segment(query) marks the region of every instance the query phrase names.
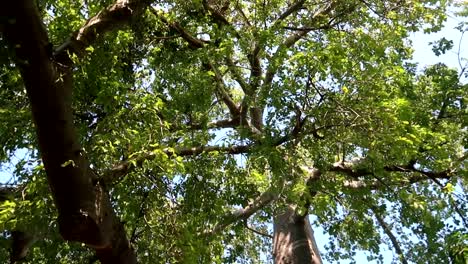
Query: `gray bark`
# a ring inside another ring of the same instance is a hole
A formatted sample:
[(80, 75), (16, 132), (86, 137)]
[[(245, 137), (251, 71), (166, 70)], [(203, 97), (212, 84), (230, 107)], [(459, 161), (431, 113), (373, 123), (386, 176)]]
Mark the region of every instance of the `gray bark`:
[(307, 216), (300, 216), (291, 205), (281, 214), (276, 216), (274, 220), (274, 236), (273, 255), (275, 264), (321, 264), (322, 262), (319, 251), (317, 247), (313, 231)]

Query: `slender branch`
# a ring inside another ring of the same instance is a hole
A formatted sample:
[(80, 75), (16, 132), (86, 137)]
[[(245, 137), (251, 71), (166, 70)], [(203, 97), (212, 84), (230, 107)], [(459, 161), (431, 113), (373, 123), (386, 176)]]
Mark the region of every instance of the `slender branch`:
[(273, 236), (269, 234), (259, 231), (251, 227), (246, 223), (245, 226), (247, 229), (258, 235), (263, 236), (268, 238), (273, 239)]
[(240, 13), (246, 24), (249, 28), (252, 28), (252, 25), (250, 21), (246, 15), (242, 8), (239, 4), (240, 1), (235, 1), (237, 2), (236, 5), (235, 9)]
[(468, 222), (467, 218), (460, 208), (459, 207), (457, 202), (452, 196), (450, 200), (449, 198), (449, 201), (455, 212), (458, 214), (462, 221), (465, 227), (468, 228)]
[[(296, 113), (295, 118), (295, 122), (294, 127), (291, 132), (287, 134), (278, 140), (276, 144), (280, 145), (293, 139), (298, 139), (300, 135), (303, 131), (303, 127), (304, 127), (307, 121), (308, 117), (301, 118), (302, 113), (301, 109), (297, 106), (296, 105), (295, 111)], [(314, 134), (314, 132), (311, 133)]]
[(137, 231), (136, 233), (137, 229), (139, 220), (145, 215), (145, 208), (147, 200), (147, 199), (149, 196), (149, 191), (147, 191), (143, 193), (143, 196), (140, 205), (139, 211), (135, 221), (136, 221), (136, 223), (134, 227), (129, 240), (131, 241), (129, 242), (133, 244), (135, 243), (138, 236)]
[(205, 10), (208, 11), (208, 14), (218, 26), (220, 28), (224, 27), (222, 26), (227, 26), (231, 32), (233, 32), (235, 37), (239, 39), (241, 38), (239, 32), (237, 32), (236, 28), (229, 22), (225, 16), (225, 12), (229, 9), (229, 6), (231, 1), (227, 0), (225, 1), (223, 6), (219, 9), (214, 8), (207, 0), (203, 0), (202, 2)]
[[(297, 32), (293, 34), (286, 38), (284, 42), (280, 46), (273, 56), (272, 60), (274, 61), (279, 55), (282, 51), (291, 47), (298, 41), (310, 32), (314, 28), (306, 28), (305, 30)], [(324, 7), (320, 9), (313, 14), (311, 19), (312, 23), (316, 23), (321, 17), (329, 15), (334, 8), (337, 4), (337, 1), (331, 1)], [(265, 89), (271, 85), (273, 78), (276, 73), (277, 63), (270, 63), (266, 73), (265, 78), (263, 85), (263, 89)]]
[(170, 22), (161, 14), (160, 14), (156, 8), (153, 7), (149, 9), (152, 14), (153, 14), (157, 17), (164, 23), (171, 28), (177, 31), (181, 36), (189, 45), (190, 48), (194, 49), (198, 49), (204, 47), (204, 41), (194, 37), (187, 31), (176, 22)]
[[(240, 120), (246, 120), (246, 115), (248, 108), (246, 105), (247, 100), (243, 100), (244, 107), (239, 108), (233, 101), (232, 99), (224, 88), (224, 84), (222, 76), (217, 69), (210, 63), (208, 63), (209, 68), (215, 73), (215, 78), (217, 82), (217, 90), (221, 97), (221, 98), (228, 108), (234, 121), (240, 118)], [(166, 24), (181, 34), (182, 38), (187, 41), (192, 49), (196, 49), (204, 47), (204, 42), (194, 37), (178, 24), (169, 22), (164, 16), (160, 15), (154, 7), (149, 10)], [(234, 78), (239, 84), (245, 93), (250, 90), (245, 82), (237, 71), (231, 59), (229, 57), (227, 60), (228, 67)], [(216, 10), (205, 1), (204, 2), (205, 8), (214, 16), (215, 20), (218, 25), (225, 24), (230, 25), (220, 12)], [(260, 130), (262, 126), (261, 111), (257, 109), (252, 109), (252, 122), (257, 130)], [(260, 67), (260, 63), (257, 55), (260, 50), (258, 46), (255, 52), (254, 60), (256, 63), (251, 67), (257, 69), (255, 74), (255, 78), (258, 82), (261, 74)], [(243, 125), (249, 126), (245, 121)]]
[[(223, 79), (223, 77), (217, 68), (211, 63), (204, 64), (211, 70), (215, 73), (215, 78), (216, 82), (217, 90), (221, 98), (228, 108), (231, 114), (233, 121), (239, 114), (239, 109), (225, 89), (225, 85)], [(203, 48), (205, 44), (203, 41), (194, 37), (176, 22), (170, 22), (154, 8), (151, 8), (150, 11), (162, 21), (167, 25), (178, 32), (187, 43), (189, 44), (190, 48), (195, 49)]]
[(460, 69), (460, 71), (458, 79), (460, 79), (463, 74), (465, 71), (467, 66), (466, 65), (464, 66), (462, 65), (461, 48), (464, 35), (466, 31), (467, 30), (463, 30), (461, 33), (461, 35), (459, 41), (457, 55), (458, 62)]
[[(169, 156), (190, 156), (197, 155), (203, 153), (218, 151), (227, 154), (241, 154), (250, 152), (257, 144), (249, 144), (247, 145), (219, 146), (200, 146), (196, 147), (164, 148), (161, 151)], [(149, 151), (141, 154), (136, 157), (136, 158), (124, 161), (116, 165), (111, 169), (104, 172), (101, 180), (107, 184), (110, 184), (125, 175), (133, 168), (140, 166), (144, 161), (153, 159), (157, 156), (156, 151)], [(272, 146), (278, 146), (287, 142), (285, 139), (275, 140)], [(292, 135), (287, 138), (290, 140), (296, 139)], [(231, 121), (235, 123), (235, 120)], [(225, 122), (230, 122), (228, 121), (222, 121)]]
[(391, 229), (382, 217), (378, 212), (377, 208), (371, 204), (370, 209), (373, 213), (379, 224), (382, 228), (384, 232), (389, 238), (395, 251), (398, 255), (400, 259), (400, 261), (404, 264), (408, 264), (408, 262), (405, 257), (402, 248), (401, 248), (397, 239), (394, 234), (393, 234)]
[(228, 108), (232, 119), (236, 119), (240, 114), (240, 110), (226, 90), (222, 74), (219, 71), (212, 63), (207, 63), (208, 67), (215, 73), (214, 77), (216, 81), (216, 84), (217, 90), (221, 98)]
[[(341, 173), (350, 177), (350, 179), (345, 180), (343, 183), (344, 187), (351, 189), (366, 189), (377, 190), (385, 187), (391, 190), (391, 185), (400, 186), (405, 186), (424, 181), (431, 180), (441, 185), (439, 179), (443, 179), (448, 180), (455, 176), (455, 170), (448, 170), (439, 172), (425, 171), (421, 171), (414, 168), (414, 161), (411, 161), (408, 165), (396, 166), (386, 166), (382, 169), (387, 172), (398, 172), (412, 174), (408, 177), (397, 181), (392, 181), (387, 183), (373, 172), (365, 168), (359, 168), (355, 162), (337, 162), (333, 164), (328, 168), (321, 171), (315, 175), (320, 175), (326, 172), (332, 172)], [(361, 178), (365, 176), (372, 176), (375, 180), (370, 181)], [(309, 174), (311, 175), (312, 169), (307, 169), (310, 170)], [(319, 169), (313, 168), (314, 171)]]
[[(451, 169), (438, 172), (430, 171), (425, 171), (414, 168), (414, 163), (412, 160), (409, 164), (405, 165), (388, 165), (383, 167), (383, 170), (387, 172), (395, 172), (412, 173), (416, 173), (406, 180), (410, 183), (415, 183), (428, 178), (437, 181), (437, 179), (450, 179), (455, 171)], [(358, 168), (356, 162), (338, 162), (333, 164), (333, 166), (328, 170), (330, 171), (343, 173), (355, 179), (368, 175), (375, 176), (374, 172), (369, 170), (366, 168)]]
[[(318, 23), (320, 19), (326, 16), (327, 16), (333, 11), (337, 4), (338, 3), (332, 0), (324, 7), (315, 12), (312, 16), (311, 20), (311, 24), (313, 24)], [(283, 43), (283, 44), (285, 48), (289, 48), (292, 46), (299, 40), (304, 36), (314, 29), (316, 29), (314, 27), (310, 27), (301, 32), (298, 32), (289, 36)]]
[(329, 23), (328, 24), (315, 27), (298, 27), (284, 26), (283, 28), (288, 30), (299, 31), (309, 31), (309, 32), (314, 30), (325, 29), (329, 29), (333, 28), (336, 24), (336, 23), (333, 24)]
[[(218, 25), (230, 25), (230, 24), (221, 12), (220, 12), (212, 6), (209, 4), (207, 0), (203, 0), (202, 2), (205, 9), (207, 10)], [(229, 0), (228, 3), (229, 5)]]
[[(240, 154), (249, 152), (253, 145), (235, 145), (227, 147), (223, 146), (204, 146), (184, 148), (163, 148), (161, 151), (165, 154), (169, 156), (191, 156), (215, 151), (222, 152), (228, 154)], [(132, 168), (138, 167), (142, 165), (144, 161), (151, 160), (160, 155), (159, 151), (149, 151), (137, 156), (136, 158), (121, 162), (122, 163), (118, 164), (111, 169), (104, 172), (101, 180), (107, 184), (111, 184), (113, 182), (127, 174)]]
[[(206, 126), (202, 124), (191, 124), (189, 128), (191, 130), (198, 130), (206, 128), (211, 129), (230, 128), (234, 128), (238, 126), (239, 126), (239, 120), (237, 119), (221, 119), (223, 120), (218, 120), (211, 122), (209, 122)], [(170, 130), (177, 131), (177, 129), (176, 129), (172, 129)]]

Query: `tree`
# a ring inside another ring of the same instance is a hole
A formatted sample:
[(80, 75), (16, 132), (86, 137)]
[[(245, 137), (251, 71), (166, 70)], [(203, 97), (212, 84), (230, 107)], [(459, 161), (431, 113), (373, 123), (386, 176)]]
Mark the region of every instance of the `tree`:
[(14, 183), (2, 188), (0, 219), (4, 232), (0, 243), (7, 245), (11, 239), (12, 250), (0, 250), (0, 258), (38, 263), (81, 263), (85, 262), (122, 263), (261, 263), (267, 255), (277, 263), (322, 263), (314, 236), (308, 217), (314, 215), (314, 225), (320, 225), (332, 236), (325, 257), (330, 260), (350, 259), (358, 249), (369, 250), (372, 258), (380, 258), (380, 243), (387, 243), (401, 262), (448, 262), (454, 251), (444, 242), (461, 227), (467, 227), (465, 198), (457, 189), (467, 188), (467, 90), (457, 71), (437, 63), (420, 74), (408, 60), (412, 57), (408, 34), (423, 28), (428, 32), (440, 29), (447, 3), (431, 1), (162, 1), (125, 0), (109, 1), (22, 1), (6, 4), (0, 13), (1, 51), (1, 160), (16, 163)]

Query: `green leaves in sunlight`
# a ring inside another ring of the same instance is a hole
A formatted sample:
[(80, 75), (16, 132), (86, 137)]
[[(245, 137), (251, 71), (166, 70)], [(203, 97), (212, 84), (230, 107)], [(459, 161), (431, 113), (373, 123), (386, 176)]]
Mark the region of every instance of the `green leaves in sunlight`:
[(439, 56), (446, 53), (447, 51), (452, 49), (454, 44), (452, 40), (448, 40), (444, 37), (434, 42), (431, 42), (428, 44), (432, 45), (432, 49), (433, 51), (436, 56)]
[[(174, 0), (152, 1), (144, 12), (128, 21), (119, 30), (94, 16), (107, 14), (111, 0), (102, 1), (38, 0), (40, 13), (51, 44), (56, 49), (69, 40), (80, 37), (85, 23), (92, 23), (96, 41), (80, 40), (82, 54), (69, 53), (73, 75), (71, 105), (76, 133), (82, 146), (78, 153), (90, 163), (83, 171), (92, 175), (93, 184), (100, 184), (108, 189), (112, 207), (121, 222), (140, 263), (273, 263), (273, 220), (288, 206), (294, 207), (299, 216), (310, 216), (323, 259), (329, 262), (352, 261), (360, 251), (368, 251), (369, 259), (381, 264), (388, 260), (386, 249), (393, 251), (393, 262), (422, 263), (463, 263), (467, 258), (466, 230), (468, 167), (468, 89), (465, 78), (467, 68), (457, 69), (435, 61), (423, 66), (412, 61), (414, 32), (437, 32), (452, 11), (448, 1), (357, 1), (293, 1), (277, 0), (255, 1), (190, 1)], [(37, 233), (38, 240), (31, 248), (24, 263), (93, 263), (95, 251), (80, 244), (65, 242), (59, 235), (56, 210), (41, 157), (52, 153), (39, 153), (36, 131), (25, 86), (4, 38), (0, 38), (0, 176), (11, 177), (12, 191), (0, 199), (0, 246), (8, 245), (10, 231), (20, 230)], [(458, 49), (457, 45), (446, 36), (429, 44), (437, 57)], [(82, 169), (74, 157), (66, 157), (60, 166)], [(7, 259), (8, 252), (0, 247), (0, 263)], [(458, 28), (463, 33), (467, 24), (462, 22)]]

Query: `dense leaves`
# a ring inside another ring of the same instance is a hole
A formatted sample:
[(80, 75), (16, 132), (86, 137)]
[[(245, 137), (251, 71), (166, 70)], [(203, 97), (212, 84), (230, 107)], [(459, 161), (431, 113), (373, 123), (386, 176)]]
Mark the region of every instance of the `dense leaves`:
[[(115, 211), (123, 222), (141, 263), (269, 263), (271, 259), (271, 220), (288, 204), (296, 204), (299, 211), (314, 216), (314, 225), (322, 227), (331, 237), (324, 254), (327, 260), (352, 259), (357, 250), (369, 250), (372, 259), (381, 259), (381, 244), (385, 242), (394, 252), (394, 260), (418, 263), (446, 263), (466, 259), (466, 228), (466, 203), (468, 128), (468, 88), (460, 79), (466, 69), (452, 69), (443, 64), (427, 65), (421, 73), (410, 63), (412, 52), (408, 36), (412, 31), (438, 31), (446, 17), (446, 1), (273, 1), (161, 1), (152, 3), (142, 15), (135, 18), (123, 30), (100, 33), (98, 40), (86, 47), (86, 54), (70, 54), (73, 64), (73, 112), (81, 143), (92, 168), (109, 188)], [(27, 263), (82, 263), (96, 261), (93, 251), (76, 243), (64, 242), (58, 235), (56, 217), (40, 160), (25, 89), (5, 40), (1, 37), (0, 42), (0, 159), (4, 165), (17, 164), (9, 197), (0, 199), (1, 244), (6, 246), (13, 230), (28, 231), (38, 238), (26, 258)], [(54, 50), (112, 1), (62, 1), (37, 1)], [(265, 192), (275, 196), (249, 217), (236, 217)], [(443, 39), (433, 44), (435, 54), (440, 55), (452, 48), (453, 42)], [(311, 170), (320, 170), (320, 178), (311, 180)], [(8, 252), (1, 247), (0, 259), (8, 259)]]

